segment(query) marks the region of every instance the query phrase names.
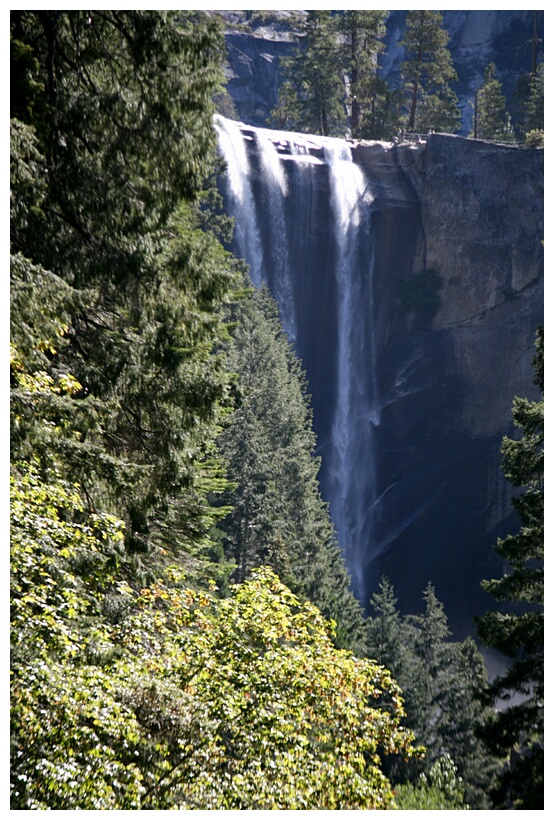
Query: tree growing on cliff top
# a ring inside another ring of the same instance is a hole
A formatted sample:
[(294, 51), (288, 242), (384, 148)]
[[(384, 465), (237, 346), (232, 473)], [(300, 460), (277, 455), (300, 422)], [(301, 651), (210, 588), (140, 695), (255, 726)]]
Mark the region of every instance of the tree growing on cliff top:
[(506, 98), (502, 92), (501, 84), (497, 77), (496, 66), (492, 63), (486, 68), (484, 83), (477, 95), (476, 123), (474, 136), (483, 139), (498, 140), (508, 142), (514, 142), (514, 133), (511, 123), (511, 119), (506, 107)]
[(337, 22), (330, 11), (309, 11), (306, 19), (301, 28), (302, 42), (293, 58), (283, 61), (286, 80), (281, 89), (278, 104), (272, 114), (277, 125), (285, 125), (304, 132), (326, 136), (341, 136), (345, 133), (346, 119), (344, 104), (345, 92), (340, 49), (337, 37)]
[[(504, 768), (494, 784), (492, 795), (497, 808), (542, 809), (544, 798), (544, 636), (543, 615), (544, 593), (544, 467), (544, 402), (515, 398), (513, 410), (514, 422), (521, 432), (519, 439), (505, 438), (502, 446), (505, 474), (512, 484), (525, 489), (513, 502), (523, 523), (519, 532), (497, 542), (496, 550), (511, 569), (499, 579), (483, 581), (483, 587), (498, 600), (517, 603), (518, 611), (493, 611), (478, 619), (478, 634), (483, 643), (501, 652), (512, 660), (509, 668), (490, 685), (488, 694), (492, 704), (499, 700), (510, 701), (516, 696), (521, 700), (497, 712), (487, 721), (483, 735), (485, 742), (492, 753), (505, 759)], [(534, 382), (544, 391), (543, 357), (543, 329), (537, 330)]]
[(453, 132), (459, 128), (460, 120), (460, 113), (457, 107), (457, 96), (449, 84), (457, 79), (448, 45), (448, 33), (443, 27), (442, 13), (435, 11), (410, 11), (406, 19), (406, 29), (400, 44), (405, 47), (406, 58), (402, 64), (401, 71), (406, 92), (409, 98), (409, 111), (406, 123), (407, 130)]
[(349, 79), (349, 89), (348, 100), (351, 109), (350, 124), (352, 136), (359, 137), (363, 113), (367, 116), (375, 104), (382, 83), (377, 76), (378, 55), (384, 48), (385, 20), (388, 12), (375, 10), (367, 11), (345, 10), (339, 18), (338, 29), (343, 38), (343, 58), (345, 69)]

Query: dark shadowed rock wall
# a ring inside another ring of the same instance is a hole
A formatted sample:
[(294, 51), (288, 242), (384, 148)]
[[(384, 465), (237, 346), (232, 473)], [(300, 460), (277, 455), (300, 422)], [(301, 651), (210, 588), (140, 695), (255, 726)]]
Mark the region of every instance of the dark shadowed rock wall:
[[(513, 433), (511, 410), (514, 395), (537, 396), (532, 367), (536, 326), (543, 321), (543, 156), (541, 151), (524, 151), (435, 134), (418, 150), (400, 146), (391, 150), (404, 176), (401, 190), (413, 192), (412, 208), (398, 208), (398, 203), (386, 197), (376, 221), (377, 272), (377, 370), (382, 413), (375, 446), (380, 504), (374, 530), (378, 556), (367, 569), (368, 592), (383, 573), (392, 579), (404, 611), (413, 611), (420, 605), (422, 588), (431, 579), (451, 618), (452, 627), (462, 634), (471, 627), (471, 616), (489, 605), (479, 586), (480, 580), (498, 574), (499, 568), (492, 544), (519, 525), (511, 506), (512, 487), (503, 476), (500, 453), (501, 436)], [(415, 313), (399, 316), (394, 306), (395, 282), (410, 266), (413, 272), (425, 267), (437, 269), (442, 281), (440, 307), (432, 322)], [(376, 157), (369, 148), (359, 159), (373, 169)]]
[[(356, 314), (363, 326), (357, 334), (354, 381), (359, 388), (370, 382), (368, 414), (360, 422), (360, 450), (368, 455), (353, 465), (361, 481), (356, 504), (372, 511), (363, 524), (363, 550), (350, 556), (348, 544), (341, 544), (366, 605), (384, 573), (393, 583), (403, 612), (419, 611), (424, 587), (430, 580), (444, 604), (456, 637), (472, 632), (472, 618), (490, 607), (479, 582), (501, 571), (493, 546), (497, 538), (519, 526), (511, 505), (512, 488), (502, 474), (500, 447), (503, 435), (513, 433), (511, 409), (514, 395), (537, 397), (532, 368), (535, 332), (543, 317), (543, 151), (499, 147), (458, 137), (431, 135), (426, 144), (350, 143), (354, 163), (363, 167), (370, 191), (369, 224), (358, 268), (351, 270), (365, 307)], [(339, 388), (338, 360), (340, 284), (336, 274), (336, 256), (329, 167), (323, 162), (300, 168), (287, 154), (288, 134), (279, 143), (289, 188), (285, 201), (286, 241), (293, 296), (296, 349), (307, 373), (322, 464), (320, 478), (323, 496), (332, 504), (337, 489), (332, 457)], [(265, 277), (275, 295), (280, 290), (271, 245), (271, 209), (254, 130), (244, 127), (250, 159), (250, 174), (264, 249)], [(424, 268), (434, 268), (440, 276), (440, 305), (434, 317), (417, 310), (401, 311), (399, 303), (400, 283)], [(314, 142), (313, 153), (321, 158), (323, 151)], [(346, 508), (346, 517), (360, 513)], [(363, 482), (365, 470), (372, 480)]]

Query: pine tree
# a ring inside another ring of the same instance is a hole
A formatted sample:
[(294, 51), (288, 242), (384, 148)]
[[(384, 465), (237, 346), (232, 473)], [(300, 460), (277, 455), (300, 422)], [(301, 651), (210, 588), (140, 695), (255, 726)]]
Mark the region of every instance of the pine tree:
[(452, 132), (459, 128), (460, 114), (457, 105), (457, 96), (450, 86), (457, 78), (448, 46), (448, 32), (442, 27), (443, 19), (441, 13), (436, 11), (412, 11), (407, 13), (405, 34), (399, 43), (405, 47), (406, 59), (402, 64), (401, 71), (406, 91), (409, 95), (409, 112), (406, 125), (407, 130), (424, 132), (430, 130)]
[[(485, 725), (483, 737), (490, 751), (505, 760), (505, 766), (492, 792), (495, 805), (502, 808), (542, 809), (544, 800), (544, 750), (544, 635), (543, 616), (544, 594), (544, 455), (544, 402), (515, 398), (513, 410), (514, 421), (522, 436), (516, 439), (505, 438), (502, 446), (505, 476), (514, 486), (525, 488), (513, 502), (523, 524), (519, 532), (498, 541), (495, 549), (506, 563), (508, 571), (499, 579), (484, 581), (482, 586), (499, 601), (515, 602), (519, 609), (494, 611), (478, 619), (478, 634), (483, 643), (503, 653), (512, 661), (506, 672), (494, 680), (489, 689), (491, 703), (519, 696), (520, 701), (497, 712)], [(543, 329), (537, 330), (534, 383), (544, 391)]]
[[(67, 478), (81, 482), (93, 508), (107, 505), (125, 519), (128, 550), (144, 554), (152, 549), (153, 514), (174, 498), (189, 496), (189, 533), (209, 523), (208, 507), (199, 500), (212, 469), (209, 440), (214, 437), (219, 403), (225, 399), (226, 378), (212, 348), (225, 331), (218, 308), (236, 281), (231, 260), (214, 238), (201, 231), (200, 195), (215, 155), (212, 96), (219, 86), (222, 39), (220, 26), (201, 12), (182, 14), (149, 11), (12, 12), (12, 117), (32, 131), (40, 197), (36, 206), (15, 210), (12, 229), (13, 333), (19, 338), (37, 327), (34, 317), (43, 311), (40, 281), (60, 282), (64, 297), (63, 332), (48, 354), (48, 371), (73, 373), (83, 389), (74, 397), (73, 436), (63, 444)], [(28, 183), (15, 175), (14, 201)], [(20, 426), (13, 442), (25, 449)]]
[(416, 784), (421, 774), (428, 775), (432, 768), (447, 755), (452, 759), (464, 783), (465, 801), (473, 808), (487, 808), (486, 791), (494, 768), (476, 731), (490, 711), (482, 705), (482, 696), (487, 680), (484, 662), (473, 640), (469, 638), (462, 643), (452, 642), (444, 609), (430, 583), (424, 592), (425, 611), (421, 614), (402, 617), (397, 609), (393, 588), (385, 577), (380, 583), (380, 591), (373, 595), (371, 602), (375, 615), (367, 619), (369, 656), (388, 667), (404, 692), (407, 714), (406, 722), (426, 749), (425, 759), (407, 763), (400, 759), (392, 759), (385, 764), (387, 773), (394, 783), (409, 781)]
[(371, 89), (370, 96), (366, 99), (359, 130), (359, 137), (363, 139), (392, 141), (401, 129), (403, 122), (402, 110), (404, 94), (401, 88), (391, 88), (386, 81), (379, 77), (375, 77)]
[(273, 299), (264, 290), (235, 308), (233, 318), (237, 325), (228, 348), (228, 367), (237, 374), (237, 406), (220, 438), (221, 451), (228, 465), (228, 478), (237, 486), (220, 498), (231, 510), (221, 524), (227, 556), (237, 564), (233, 580), (244, 581), (255, 567), (265, 564), (270, 565), (295, 592), (312, 600), (324, 614), (338, 622), (338, 642), (362, 650), (364, 646), (361, 610), (349, 589), (349, 581), (330, 521), (328, 511), (320, 496), (317, 476), (319, 461), (313, 454), (315, 443), (304, 375), (283, 331)]
[(544, 63), (540, 63), (536, 71), (529, 79), (529, 85), (528, 94), (525, 105), (524, 116), (524, 128), (526, 145), (530, 147), (544, 147)]
[(388, 12), (380, 11), (365, 11), (345, 10), (339, 19), (338, 28), (344, 39), (343, 52), (344, 65), (349, 79), (349, 90), (348, 101), (351, 109), (350, 126), (352, 136), (359, 137), (362, 119), (374, 110), (376, 97), (381, 89), (382, 83), (377, 76), (378, 62), (378, 55), (385, 48), (382, 39), (385, 33), (385, 19)]
[(497, 78), (495, 65), (491, 63), (486, 69), (484, 83), (477, 96), (477, 112), (476, 119), (477, 137), (481, 139), (488, 139), (509, 142), (514, 141), (514, 135), (510, 117), (506, 109), (506, 97), (502, 94), (501, 84)]
[(278, 104), (272, 115), (275, 121), (299, 131), (327, 136), (343, 136), (346, 126), (346, 119), (344, 103), (345, 92), (336, 22), (330, 11), (309, 11), (301, 31), (302, 39), (295, 57), (283, 62), (286, 81), (282, 87)]

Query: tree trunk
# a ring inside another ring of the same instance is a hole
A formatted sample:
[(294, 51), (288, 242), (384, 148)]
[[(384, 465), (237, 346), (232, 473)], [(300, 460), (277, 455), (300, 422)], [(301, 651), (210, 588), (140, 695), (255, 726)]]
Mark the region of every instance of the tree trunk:
[(417, 102), (417, 96), (419, 84), (418, 79), (415, 79), (414, 82), (412, 96), (412, 100), (409, 120), (407, 128), (408, 131), (413, 131), (415, 128), (415, 118)]

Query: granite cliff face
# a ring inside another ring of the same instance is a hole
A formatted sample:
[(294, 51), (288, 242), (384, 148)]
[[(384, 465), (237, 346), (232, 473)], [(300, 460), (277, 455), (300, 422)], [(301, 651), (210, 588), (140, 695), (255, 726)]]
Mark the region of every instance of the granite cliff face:
[[(472, 617), (488, 607), (479, 583), (500, 571), (492, 544), (519, 524), (511, 508), (512, 488), (501, 473), (501, 437), (512, 432), (511, 406), (514, 395), (537, 396), (532, 369), (535, 331), (543, 316), (542, 239), (542, 152), (499, 147), (455, 137), (431, 134), (426, 144), (358, 143), (264, 131), (229, 123), (224, 126), (243, 150), (240, 204), (228, 181), (223, 183), (228, 210), (237, 217), (237, 251), (252, 264), (255, 282), (266, 281), (279, 302), (286, 327), (307, 372), (322, 465), (320, 478), (359, 597), (366, 603), (384, 573), (393, 581), (402, 611), (418, 611), (424, 586), (432, 580), (457, 636), (471, 632)], [(440, 277), (440, 304), (435, 315), (401, 303), (402, 284), (426, 267), (435, 269)], [(223, 148), (236, 184), (238, 160)]]
[[(515, 395), (537, 397), (531, 365), (534, 352), (534, 334), (543, 317), (543, 154), (538, 151), (521, 151), (455, 137), (432, 135), (425, 146), (416, 150), (400, 147), (391, 150), (413, 187), (415, 212), (401, 217), (393, 232), (403, 232), (402, 224), (417, 218), (421, 226), (412, 245), (412, 271), (433, 267), (441, 276), (440, 306), (432, 322), (422, 323), (414, 313), (392, 319), (390, 298), (380, 305), (378, 379), (384, 408), (376, 446), (383, 497), (382, 514), (374, 536), (383, 546), (370, 572), (391, 577), (407, 610), (417, 607), (423, 585), (432, 579), (456, 629), (464, 633), (470, 626), (470, 616), (487, 606), (478, 586), (480, 580), (499, 572), (492, 546), (497, 539), (520, 525), (510, 506), (513, 489), (501, 470), (500, 445), (502, 436), (512, 433), (511, 405)], [(391, 267), (384, 263), (381, 276), (391, 275)]]

